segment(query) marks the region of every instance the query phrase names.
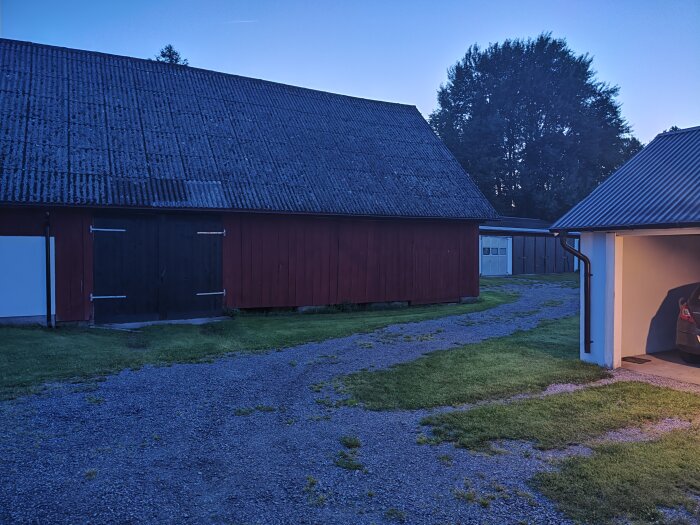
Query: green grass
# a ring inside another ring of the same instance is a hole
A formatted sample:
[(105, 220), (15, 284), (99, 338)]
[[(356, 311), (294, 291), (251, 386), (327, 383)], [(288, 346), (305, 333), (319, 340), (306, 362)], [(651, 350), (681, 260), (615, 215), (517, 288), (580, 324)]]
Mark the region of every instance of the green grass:
[(597, 367), (579, 361), (578, 317), (572, 317), (563, 320), (546, 322), (535, 329), (454, 349), (434, 352), (411, 362), (400, 364), (385, 370), (358, 372), (345, 377), (344, 382), (352, 400), (362, 403), (368, 409), (412, 409), (463, 404), (488, 399), (505, 397), (521, 393), (541, 391), (553, 382), (585, 383), (607, 376), (607, 372)]
[(560, 462), (560, 471), (539, 473), (532, 482), (533, 486), (555, 502), (562, 511), (577, 521), (591, 523), (618, 523), (622, 522), (665, 523), (658, 508), (675, 508), (684, 507), (692, 513), (698, 513), (697, 502), (689, 498), (690, 494), (700, 498), (700, 429), (674, 431), (653, 442), (621, 443), (598, 446), (591, 457), (573, 457)]
[(533, 441), (538, 448), (548, 449), (564, 447), (571, 444), (583, 443), (608, 431), (629, 427), (634, 427), (666, 418), (692, 419), (700, 414), (700, 396), (638, 382), (618, 382), (610, 385), (504, 404), (486, 405), (463, 411), (456, 411), (428, 417), (423, 420), (424, 424), (433, 426), (433, 433), (436, 440), (453, 442), (459, 446), (474, 449), (488, 449), (490, 441), (504, 439)]
[(481, 277), (480, 282), (484, 288), (496, 287), (505, 285), (516, 284), (524, 285), (536, 283), (554, 283), (564, 287), (575, 288), (579, 287), (580, 278), (578, 273), (562, 273), (560, 274), (529, 274), (499, 277)]
[(478, 303), (459, 305), (436, 305), (377, 311), (360, 311), (343, 313), (311, 314), (241, 315), (226, 321), (199, 326), (185, 325), (163, 325), (144, 328), (137, 333), (81, 327), (62, 327), (51, 331), (37, 327), (0, 327), (0, 399), (20, 395), (45, 382), (96, 377), (128, 368), (138, 368), (147, 364), (166, 364), (178, 362), (196, 362), (235, 352), (256, 352), (371, 331), (388, 325), (429, 319), (484, 310), (515, 300), (517, 295), (495, 291), (483, 292)]

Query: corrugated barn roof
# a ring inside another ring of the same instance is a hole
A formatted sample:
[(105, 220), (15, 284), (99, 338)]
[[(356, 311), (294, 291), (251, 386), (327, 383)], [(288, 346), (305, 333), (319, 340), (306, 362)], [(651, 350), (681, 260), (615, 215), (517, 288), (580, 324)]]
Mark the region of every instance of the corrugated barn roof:
[(583, 200), (551, 226), (555, 230), (609, 230), (635, 228), (689, 226), (700, 226), (700, 126), (679, 131), (663, 133), (659, 135)]
[(496, 216), (494, 210), (415, 107), (349, 97), (216, 72), (146, 60), (0, 39), (0, 201), (5, 203), (222, 209), (355, 215), (488, 219)]

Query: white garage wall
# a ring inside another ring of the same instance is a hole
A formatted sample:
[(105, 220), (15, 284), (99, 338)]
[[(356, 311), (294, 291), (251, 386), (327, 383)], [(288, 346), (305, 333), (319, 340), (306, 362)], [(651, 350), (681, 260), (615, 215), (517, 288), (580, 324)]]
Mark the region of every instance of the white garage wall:
[[(38, 317), (45, 320), (46, 310), (45, 251), (45, 238), (38, 236), (0, 236), (0, 318), (17, 318)], [(55, 277), (54, 240), (52, 236), (51, 244), (52, 313), (55, 312)]]
[[(590, 258), (592, 271), (591, 288), (591, 354), (584, 353), (584, 315), (581, 311), (580, 338), (580, 358), (585, 361), (611, 368), (620, 367), (619, 358), (614, 355), (614, 321), (615, 317), (614, 300), (616, 243), (617, 239), (614, 233), (600, 232), (583, 232), (581, 236), (581, 251)], [(580, 272), (581, 285), (580, 290), (582, 307), (584, 303), (583, 271)]]
[(675, 330), (678, 313), (678, 299), (682, 296), (688, 297), (688, 290), (695, 283), (700, 282), (700, 235), (653, 235), (651, 236), (626, 236), (622, 238), (622, 266), (621, 337), (620, 342), (622, 357), (651, 353), (672, 349), (675, 345)]

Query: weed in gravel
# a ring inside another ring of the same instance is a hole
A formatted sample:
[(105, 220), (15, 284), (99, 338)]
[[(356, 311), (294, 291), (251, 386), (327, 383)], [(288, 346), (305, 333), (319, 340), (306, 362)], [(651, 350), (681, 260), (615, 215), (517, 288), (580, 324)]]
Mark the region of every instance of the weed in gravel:
[(336, 402), (332, 400), (328, 397), (322, 397), (324, 398), (319, 398), (315, 400), (315, 403), (322, 406), (329, 408), (336, 408), (337, 406)]
[(97, 470), (95, 469), (89, 469), (84, 472), (84, 476), (86, 480), (93, 480), (96, 478), (97, 474)]
[(470, 490), (458, 489), (456, 488), (452, 490), (453, 496), (457, 499), (468, 503), (472, 503), (476, 501), (476, 494), (474, 490)]
[(518, 312), (511, 313), (508, 317), (512, 319), (515, 318), (524, 318), (531, 317), (537, 314), (541, 311), (538, 307), (537, 309), (525, 310)]
[(85, 383), (79, 384), (70, 391), (74, 393), (78, 393), (93, 392), (99, 390), (99, 384), (94, 381), (90, 381)]
[(292, 360), (288, 362), (291, 367), (296, 367), (298, 363), (296, 362), (298, 361)]
[(361, 446), (361, 442), (359, 438), (355, 436), (345, 435), (347, 436), (342, 436), (339, 440), (341, 444), (345, 447), (349, 449), (356, 449)]
[(357, 345), (361, 348), (366, 349), (370, 349), (374, 348), (374, 344), (371, 342), (361, 342)]
[(452, 466), (454, 461), (452, 456), (448, 454), (442, 454), (438, 456), (438, 460), (443, 464), (447, 466)]
[(387, 520), (395, 521), (403, 523), (407, 521), (407, 516), (406, 512), (393, 507), (391, 507), (385, 511), (384, 516)]
[(556, 307), (560, 306), (564, 304), (564, 300), (552, 299), (550, 300), (545, 301), (540, 305), (543, 307)]
[(357, 449), (353, 449), (351, 450), (342, 450), (338, 452), (334, 461), (334, 464), (339, 467), (347, 470), (364, 471), (365, 469), (363, 465), (358, 461), (357, 456)]
[(308, 475), (306, 479), (306, 483), (303, 490), (307, 495), (307, 499), (309, 503), (320, 507), (326, 504), (327, 497), (325, 494), (319, 491), (319, 482), (314, 476)]
[(307, 419), (310, 421), (318, 422), (319, 421), (327, 421), (331, 419), (331, 416), (327, 414), (323, 414), (321, 415), (317, 415), (309, 416)]
[(316, 392), (321, 392), (326, 385), (326, 382), (322, 381), (321, 381), (310, 386), (311, 391)]
[(87, 395), (85, 398), (86, 402), (91, 404), (98, 405), (102, 404), (105, 402), (104, 398), (103, 398), (99, 396)]
[(491, 483), (491, 488), (496, 492), (504, 492), (506, 491), (506, 487), (499, 483), (494, 481), (494, 482)]
[(261, 405), (256, 405), (254, 409), (260, 412), (272, 412), (276, 411), (276, 407), (267, 405)]
[(234, 409), (234, 415), (239, 416), (247, 416), (253, 413), (254, 409), (253, 408), (245, 407), (242, 407)]
[(421, 445), (435, 445), (439, 443), (439, 441), (432, 437), (430, 437), (422, 433), (421, 433), (417, 436), (416, 440), (416, 444)]
[(495, 499), (495, 496), (491, 494), (487, 494), (487, 495), (480, 497), (478, 500), (479, 505), (484, 508), (488, 508), (493, 500)]
[(529, 492), (518, 489), (518, 490), (515, 491), (515, 496), (516, 496), (527, 501), (529, 505), (533, 506), (537, 505), (537, 502), (533, 494)]

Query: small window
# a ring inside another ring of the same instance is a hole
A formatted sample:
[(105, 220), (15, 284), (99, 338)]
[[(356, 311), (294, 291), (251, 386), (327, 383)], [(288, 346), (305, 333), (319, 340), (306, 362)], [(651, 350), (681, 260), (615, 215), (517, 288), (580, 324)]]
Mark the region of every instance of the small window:
[(499, 250), (499, 254), (502, 255), (506, 255), (507, 251), (506, 248), (500, 248)]
[(490, 253), (490, 248), (488, 247), (483, 247), (482, 250), (483, 255), (489, 255)]

